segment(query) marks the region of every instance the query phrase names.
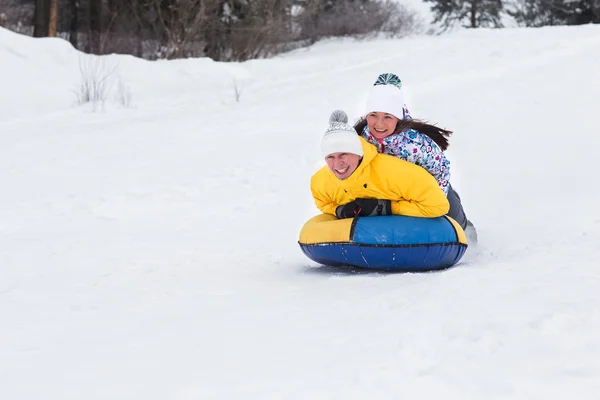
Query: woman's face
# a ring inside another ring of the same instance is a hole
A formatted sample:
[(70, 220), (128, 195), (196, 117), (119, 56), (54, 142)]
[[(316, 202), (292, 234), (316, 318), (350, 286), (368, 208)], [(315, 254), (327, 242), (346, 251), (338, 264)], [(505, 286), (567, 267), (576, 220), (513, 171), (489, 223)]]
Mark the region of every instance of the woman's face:
[(370, 131), (373, 136), (378, 139), (382, 139), (394, 133), (399, 119), (391, 114), (380, 112), (372, 112), (367, 115), (367, 123)]
[(327, 164), (329, 168), (338, 179), (343, 180), (349, 177), (357, 168), (361, 158), (359, 155), (351, 153), (333, 153), (328, 155), (325, 159)]

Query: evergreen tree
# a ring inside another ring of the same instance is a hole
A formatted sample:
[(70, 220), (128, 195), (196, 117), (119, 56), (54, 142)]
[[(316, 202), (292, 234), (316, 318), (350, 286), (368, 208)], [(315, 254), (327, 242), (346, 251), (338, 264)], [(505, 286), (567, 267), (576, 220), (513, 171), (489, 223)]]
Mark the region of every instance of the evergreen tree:
[(590, 23), (600, 23), (600, 0), (513, 0), (511, 9), (507, 11), (521, 26), (537, 27), (551, 25), (574, 25)]
[(600, 0), (565, 0), (564, 14), (565, 23), (569, 25), (577, 25), (591, 23), (600, 23)]
[(423, 0), (428, 3), (432, 3), (431, 9), (435, 15), (434, 23), (441, 22), (444, 28), (448, 28), (455, 23), (461, 23), (466, 27), (474, 28), (483, 27), (493, 27), (498, 28), (502, 27), (500, 14), (503, 10), (503, 0)]

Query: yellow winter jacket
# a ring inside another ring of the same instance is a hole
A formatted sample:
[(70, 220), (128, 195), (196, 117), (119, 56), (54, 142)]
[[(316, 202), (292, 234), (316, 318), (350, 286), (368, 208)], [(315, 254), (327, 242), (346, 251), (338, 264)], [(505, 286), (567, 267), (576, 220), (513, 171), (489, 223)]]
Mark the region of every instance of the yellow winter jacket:
[(336, 215), (335, 211), (338, 206), (346, 204), (358, 198), (373, 198), (391, 200), (392, 214), (420, 217), (437, 217), (447, 214), (449, 207), (449, 202), (434, 177), (421, 167), (393, 156), (379, 153), (374, 145), (370, 144), (360, 137), (364, 153), (362, 161), (354, 172), (344, 180), (338, 179), (326, 165), (311, 177), (311, 190), (316, 205), (323, 213)]

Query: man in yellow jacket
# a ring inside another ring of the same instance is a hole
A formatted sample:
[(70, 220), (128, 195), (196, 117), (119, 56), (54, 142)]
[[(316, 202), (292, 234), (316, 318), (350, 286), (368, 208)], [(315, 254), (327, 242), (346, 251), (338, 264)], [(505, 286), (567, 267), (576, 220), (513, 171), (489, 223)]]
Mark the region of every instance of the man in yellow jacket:
[(449, 207), (448, 200), (433, 176), (421, 167), (395, 157), (377, 152), (376, 148), (358, 135), (352, 126), (348, 125), (347, 115), (342, 111), (334, 111), (330, 118), (330, 124), (321, 141), (321, 150), (327, 164), (313, 175), (311, 182), (311, 191), (317, 207), (324, 213), (334, 215), (340, 218), (351, 218), (357, 215), (366, 216), (389, 215), (394, 214), (419, 217), (437, 217), (447, 214)]

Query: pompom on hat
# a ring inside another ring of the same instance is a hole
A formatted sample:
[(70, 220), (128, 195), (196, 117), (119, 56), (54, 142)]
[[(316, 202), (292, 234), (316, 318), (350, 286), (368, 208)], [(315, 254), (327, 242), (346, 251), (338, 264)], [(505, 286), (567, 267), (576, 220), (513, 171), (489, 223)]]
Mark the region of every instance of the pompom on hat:
[(351, 153), (363, 156), (363, 150), (361, 142), (356, 131), (352, 126), (348, 124), (348, 118), (345, 112), (340, 110), (336, 110), (331, 115), (329, 119), (329, 126), (324, 135), (321, 141), (321, 152), (324, 159), (329, 155), (335, 153)]
[(391, 114), (400, 119), (404, 119), (404, 97), (401, 88), (402, 84), (400, 79), (397, 75), (390, 73), (385, 73), (380, 75), (379, 75), (371, 90), (367, 101), (366, 112), (367, 114), (371, 112), (382, 112)]

